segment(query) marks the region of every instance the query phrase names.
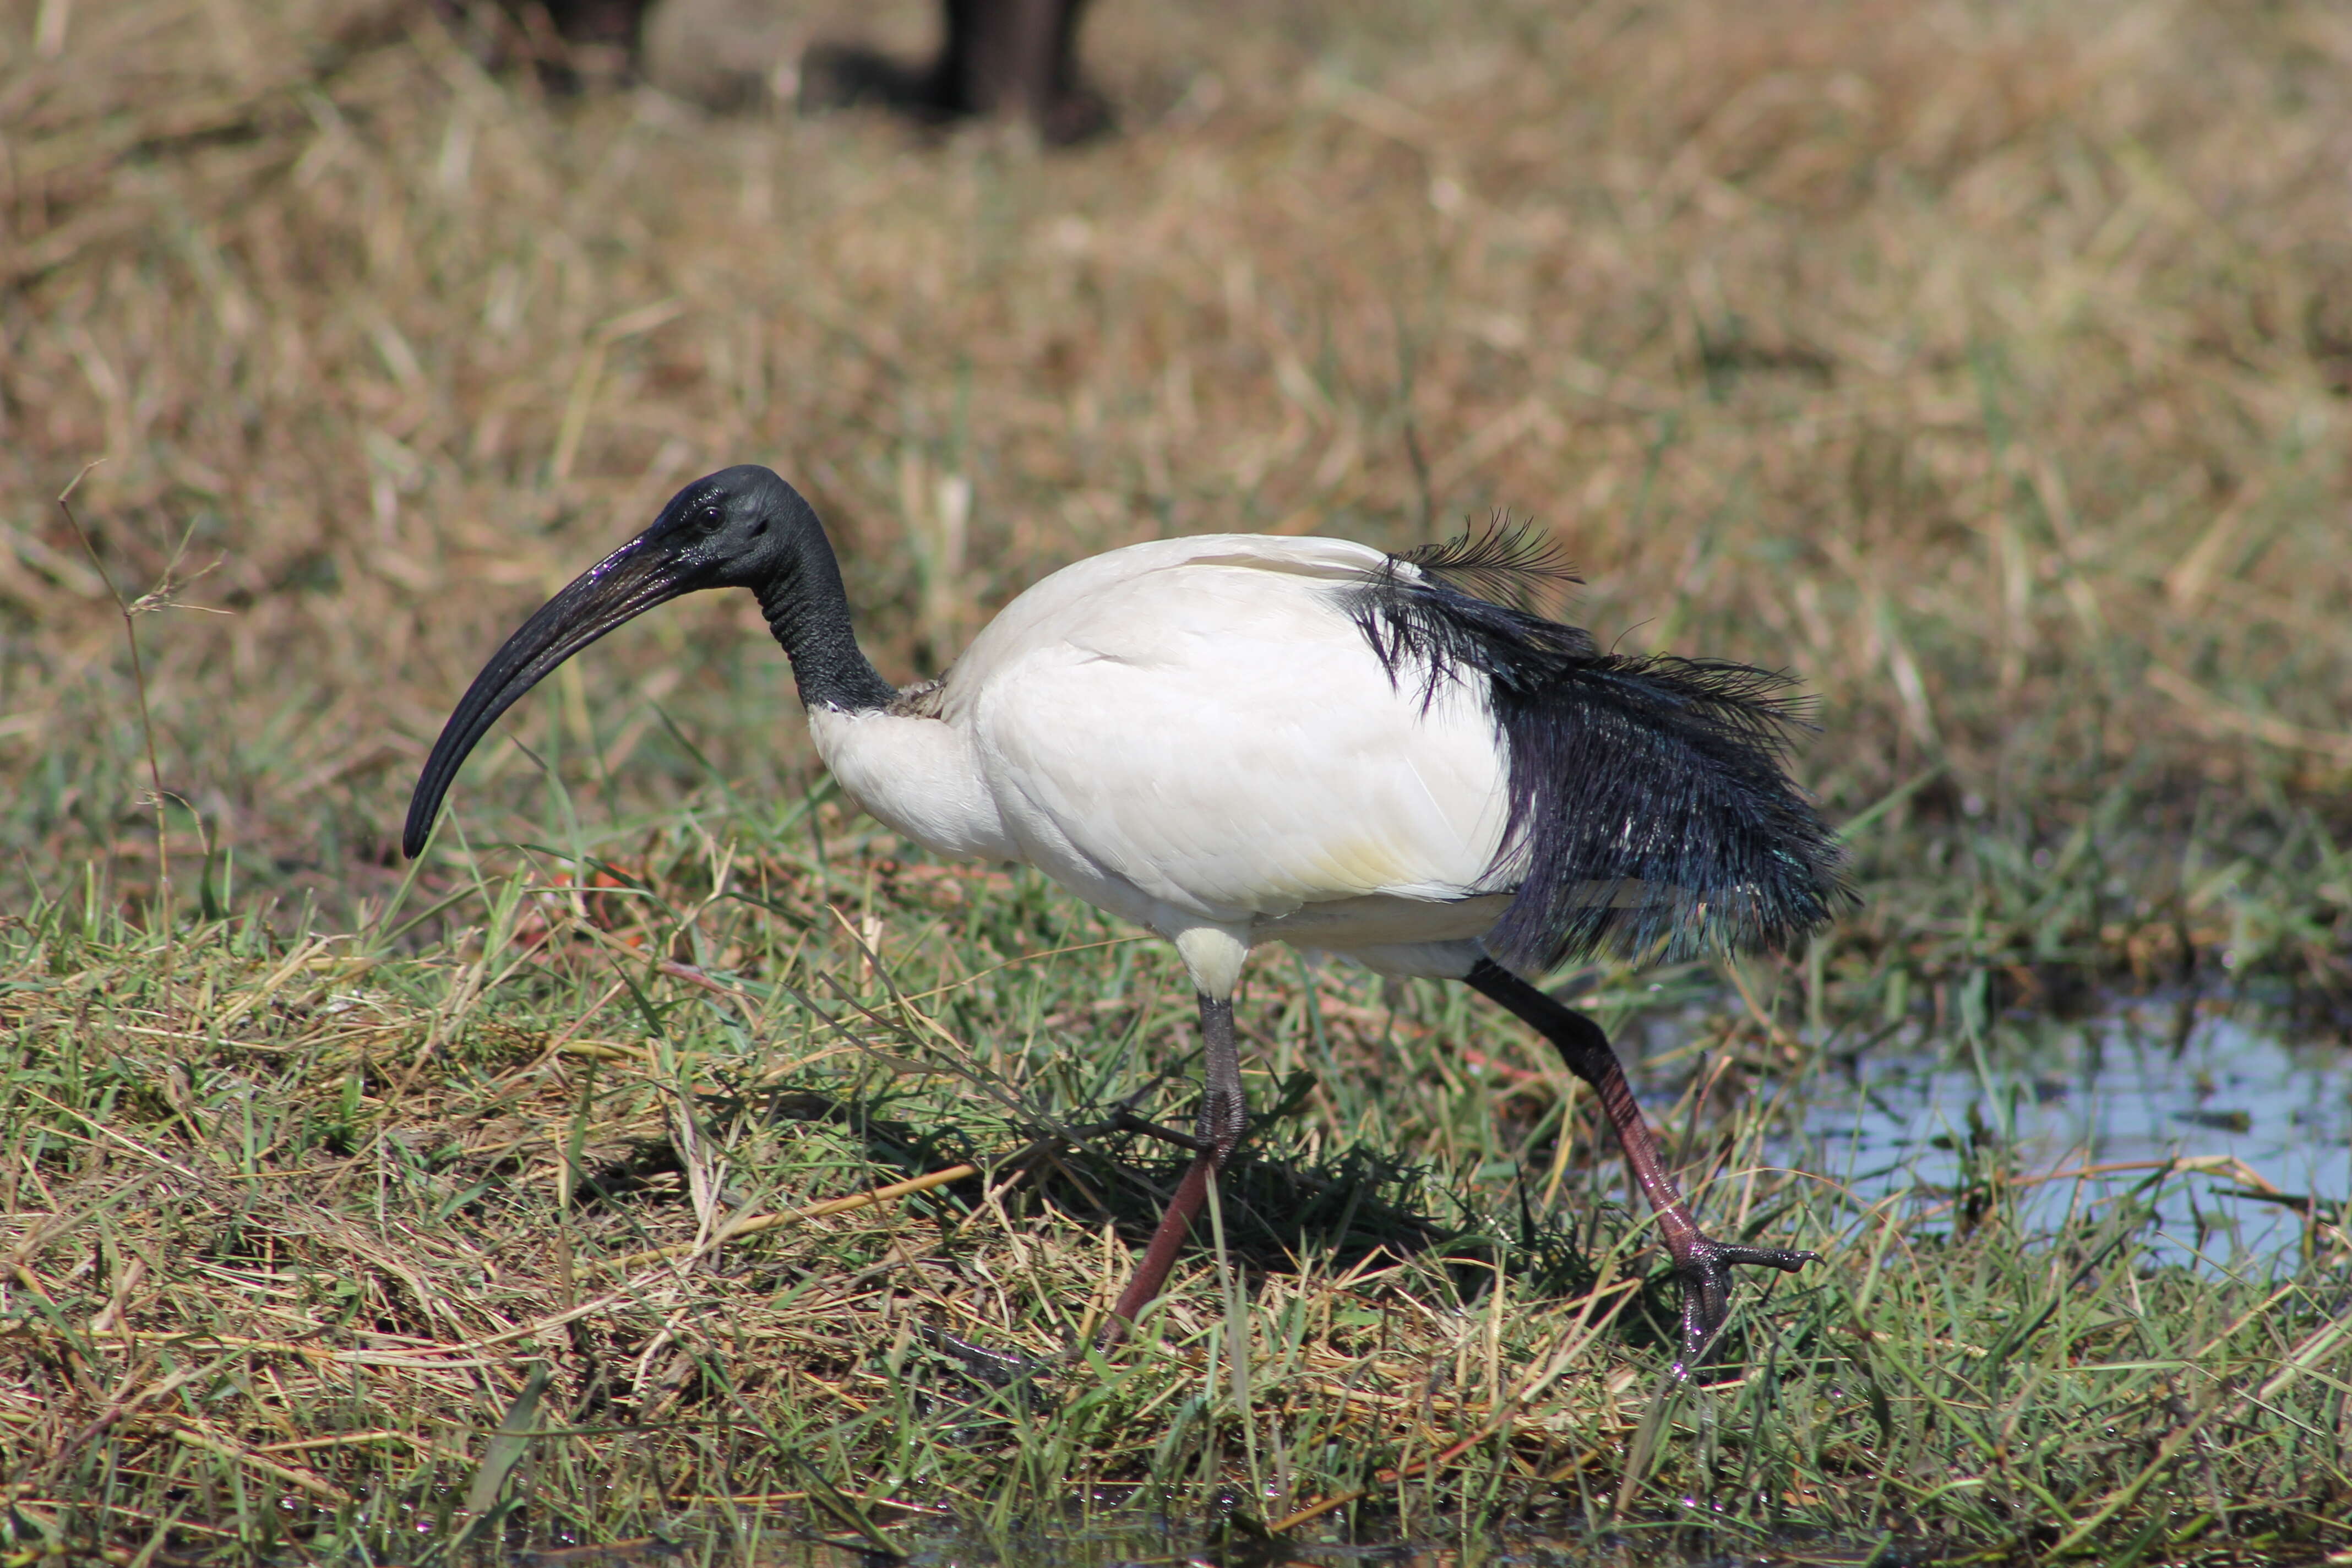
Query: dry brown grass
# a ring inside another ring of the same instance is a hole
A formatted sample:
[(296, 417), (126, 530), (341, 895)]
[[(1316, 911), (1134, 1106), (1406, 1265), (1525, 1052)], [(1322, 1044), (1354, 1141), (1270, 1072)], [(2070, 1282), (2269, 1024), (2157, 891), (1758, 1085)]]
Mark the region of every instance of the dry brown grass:
[[(1132, 123), (1123, 140), (1055, 158), (985, 130), (934, 146), (873, 121), (713, 122), (647, 98), (539, 103), (526, 83), (488, 79), (432, 27), (375, 5), (153, 2), (73, 11), (61, 54), (13, 47), (0, 75), (9, 305), (0, 348), (0, 596), (8, 605), (0, 752), (15, 880), (87, 853), (137, 854), (133, 732), (117, 626), (48, 499), (94, 457), (82, 500), (120, 581), (144, 589), (185, 535), (194, 613), (147, 621), (167, 775), (220, 846), (342, 890), (383, 847), (414, 759), (484, 647), (539, 593), (639, 526), (669, 487), (726, 461), (769, 460), (805, 484), (841, 536), (886, 670), (907, 675), (941, 661), (992, 605), (1054, 563), (1168, 530), (1328, 530), (1401, 544), (1500, 508), (1538, 516), (1592, 574), (1580, 615), (1607, 637), (1790, 666), (1823, 699), (1813, 771), (1835, 803), (1861, 804), (1926, 763), (2021, 822), (2122, 777), (2156, 800), (2198, 786), (2326, 795), (2352, 769), (2346, 497), (2352, 277), (2339, 174), (2352, 161), (2352, 28), (2327, 5), (1851, 5), (1496, 8), (1468, 23), (1415, 10), (1107, 8), (1090, 46)], [(747, 605), (709, 603), (598, 654), (596, 688), (525, 711), (523, 733), (590, 720), (624, 798), (680, 773), (645, 704), (662, 700), (728, 776), (773, 783), (803, 765)], [(13, 0), (5, 36), (33, 39), (36, 6)]]
[[(777, 1531), (860, 1532), (914, 1552), (950, 1521), (1012, 1563), (1106, 1563), (1196, 1549), (1230, 1513), (1317, 1540), (1459, 1535), (1462, 1563), (1487, 1562), (1503, 1520), (1565, 1543), (1611, 1540), (1635, 1563), (1733, 1551), (1846, 1562), (1899, 1537), (1906, 1560), (2050, 1561), (2069, 1542), (2111, 1560), (2309, 1562), (2348, 1543), (2342, 1388), (2352, 1369), (2340, 1213), (2314, 1213), (2304, 1255), (2168, 1267), (2148, 1252), (2147, 1189), (2077, 1204), (2054, 1235), (2021, 1224), (2012, 1206), (2033, 1180), (1991, 1142), (1974, 1150), (1957, 1189), (1863, 1201), (1763, 1152), (1836, 1068), (1792, 1045), (1790, 1020), (1744, 1011), (1694, 1019), (1672, 1152), (1717, 1220), (1825, 1247), (1825, 1264), (1769, 1289), (1748, 1281), (1724, 1364), (1688, 1385), (1664, 1373), (1673, 1298), (1649, 1292), (1664, 1341), (1641, 1331), (1639, 1231), (1616, 1202), (1610, 1136), (1535, 1040), (1447, 986), (1384, 998), (1372, 978), (1258, 964), (1242, 1007), (1261, 1121), (1220, 1203), (1225, 1246), (1190, 1253), (1137, 1342), (1106, 1358), (1064, 1359), (1105, 1310), (1181, 1157), (1106, 1130), (1105, 1104), (1140, 1092), (1189, 1032), (1189, 989), (1172, 955), (1034, 886), (977, 869), (916, 878), (840, 822), (824, 863), (773, 843), (739, 857), (692, 822), (665, 837), (648, 900), (588, 905), (508, 883), (477, 943), (418, 962), (347, 937), (274, 939), (258, 920), (185, 931), (170, 962), (102, 901), (0, 927), (0, 1547), (17, 1568), (62, 1553), (146, 1564), (509, 1561), (517, 1551), (667, 1538), (719, 1562), (773, 1563)], [(711, 989), (644, 960), (682, 946), (740, 979)], [(1656, 999), (1636, 985), (1605, 987), (1595, 1012), (1612, 1023)], [(2148, 1183), (2261, 1176), (2212, 1160)], [(712, 877), (759, 891), (765, 908), (719, 900)], [(1129, 1533), (1076, 1533), (1091, 1513)]]
[[(1062, 562), (1181, 530), (1313, 530), (1402, 545), (1507, 508), (1552, 529), (1591, 574), (1579, 612), (1605, 639), (1786, 665), (1821, 696), (1806, 766), (1835, 810), (1892, 788), (1927, 827), (1803, 992), (1934, 1030), (2089, 949), (2147, 980), (2214, 948), (2343, 985), (2343, 786), (2352, 779), (2352, 27), (2336, 5), (1160, 5), (1110, 0), (1088, 37), (1124, 137), (1063, 156), (992, 129), (921, 141), (875, 120), (710, 120), (641, 96), (547, 102), (378, 0), (0, 0), (0, 888), (38, 919), (7, 927), (3, 1446), (24, 1518), (71, 1517), (112, 1476), (110, 1552), (394, 1540), (385, 1498), (447, 1523), (543, 1353), (558, 1377), (535, 1464), (541, 1542), (654, 1527), (704, 1492), (803, 1490), (780, 1455), (802, 1450), (975, 1506), (1053, 1495), (1066, 1476), (1197, 1479), (1289, 1465), (1269, 1493), (1294, 1502), (1426, 1457), (1502, 1415), (1570, 1325), (1540, 1269), (1477, 1301), (1438, 1261), (1404, 1266), (1363, 1321), (1327, 1273), (1256, 1279), (1245, 1301), (1202, 1260), (1173, 1320), (1187, 1359), (1132, 1366), (1045, 1424), (1001, 1408), (969, 1453), (940, 1416), (968, 1389), (915, 1326), (1046, 1352), (1110, 1276), (1082, 1183), (1039, 1225), (992, 1185), (1044, 1121), (1096, 1110), (1183, 1039), (1181, 985), (1131, 949), (1029, 961), (1112, 938), (1030, 880), (947, 908), (857, 879), (897, 852), (833, 834), (793, 871), (786, 916), (699, 902), (739, 828), (782, 867), (811, 771), (780, 661), (745, 604), (696, 599), (601, 647), (509, 721), (576, 795), (601, 847), (689, 867), (644, 950), (538, 970), (514, 919), (520, 885), (485, 879), (457, 942), (363, 940), (289, 954), (297, 890), (352, 930), (402, 877), (391, 839), (415, 761), (498, 636), (688, 478), (726, 462), (772, 462), (827, 517), (886, 671), (934, 669), (1009, 595)], [(2334, 1510), (2343, 1496), (2340, 1331), (2317, 1296), (2054, 1262), (2112, 1239), (2088, 1216), (2054, 1249), (1853, 1213), (1798, 1182), (1834, 1266), (1753, 1318), (1787, 1382), (1723, 1385), (1703, 1421), (1633, 1344), (1587, 1345), (1539, 1410), (1424, 1490), (1383, 1493), (1409, 1519), (1538, 1499), (1582, 1519), (1669, 1516), (1683, 1488), (1831, 1531), (1886, 1529), (2030, 1558), (2078, 1528), (2097, 1548), (2187, 1555), (2246, 1507), (2223, 1481)], [(1556, 1133), (1596, 1204), (1612, 1178), (1526, 1041), (1422, 997), (1254, 981), (1269, 1060), (1317, 1067), (1284, 1153), (1416, 1150), (1444, 1217), (1505, 1226), (1510, 1184), (1482, 1174)], [(730, 1275), (648, 1268), (575, 1330), (586, 1261), (693, 1237), (697, 1140), (747, 1197), (780, 1208), (980, 1156), (994, 1174), (903, 1206), (860, 1211), (730, 1254)], [(180, 563), (177, 608), (140, 617), (185, 914), (200, 897), (238, 920), (190, 926), (180, 948), (110, 922), (152, 887), (144, 753), (114, 602), (51, 503), (92, 458), (78, 502), (113, 582), (134, 595)], [(893, 958), (953, 998), (950, 1050), (898, 1017), (885, 1054), (936, 1053), (917, 1089), (857, 1057), (810, 1065), (824, 1036), (784, 986), (891, 1001), (827, 906), (891, 924)], [(539, 837), (567, 809), (511, 747), (485, 747), (457, 801), (474, 840)], [(725, 1005), (628, 966), (666, 942), (754, 978), (764, 1012), (747, 1031)], [(1780, 1073), (1789, 1025), (1744, 1014), (1701, 1029), (1713, 1070)], [(1678, 1127), (1732, 1172), (1774, 1114)], [(1227, 1401), (1218, 1334), (1255, 1336), (1261, 1381)], [(635, 1182), (582, 1199), (566, 1160)]]

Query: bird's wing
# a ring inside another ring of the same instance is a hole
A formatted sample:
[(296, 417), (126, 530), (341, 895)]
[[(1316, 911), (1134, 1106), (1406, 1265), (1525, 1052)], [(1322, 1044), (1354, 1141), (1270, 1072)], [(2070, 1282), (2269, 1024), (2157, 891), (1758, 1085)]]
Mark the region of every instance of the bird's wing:
[(1007, 822), (1039, 867), (1100, 903), (1111, 880), (1184, 914), (1224, 921), (1282, 915), (1306, 905), (1380, 893), (1437, 901), (1483, 890), (1506, 821), (1505, 764), (1495, 723), (1475, 687), (1450, 682), (1430, 698), (1412, 681), (1392, 680), (1340, 601), (1377, 552), (1335, 542), (1227, 541), (1222, 549), (1146, 555), (1123, 574), (1100, 569), (1130, 551), (1088, 562), (1089, 577), (1013, 626), (1021, 636), (975, 643), (981, 668), (955, 696), (972, 728), (985, 775)]

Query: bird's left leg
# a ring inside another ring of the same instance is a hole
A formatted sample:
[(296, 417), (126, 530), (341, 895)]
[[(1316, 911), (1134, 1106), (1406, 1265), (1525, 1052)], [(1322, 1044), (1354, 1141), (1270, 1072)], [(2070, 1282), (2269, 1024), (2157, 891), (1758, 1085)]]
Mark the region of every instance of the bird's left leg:
[(1705, 1235), (1685, 1201), (1604, 1032), (1591, 1020), (1489, 960), (1483, 957), (1465, 978), (1466, 983), (1507, 1008), (1551, 1041), (1570, 1070), (1594, 1087), (1616, 1132), (1632, 1172), (1654, 1208), (1683, 1291), (1683, 1354), (1675, 1371), (1687, 1374), (1728, 1315), (1731, 1267), (1752, 1264), (1792, 1272), (1820, 1258), (1817, 1253), (1718, 1242)]
[(1107, 1345), (1121, 1338), (1141, 1310), (1158, 1297), (1193, 1219), (1205, 1203), (1211, 1187), (1246, 1129), (1248, 1116), (1239, 1069), (1231, 999), (1202, 994), (1198, 998), (1205, 1048), (1204, 1094), (1196, 1125), (1197, 1154), (1168, 1205), (1137, 1271), (1114, 1305), (1101, 1342)]

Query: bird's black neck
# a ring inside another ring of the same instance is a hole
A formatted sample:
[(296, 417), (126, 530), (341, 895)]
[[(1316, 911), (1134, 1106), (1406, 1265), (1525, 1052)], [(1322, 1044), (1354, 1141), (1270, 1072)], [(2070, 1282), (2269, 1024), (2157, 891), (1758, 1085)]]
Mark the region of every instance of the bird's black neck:
[(898, 690), (870, 664), (857, 645), (836, 558), (813, 510), (804, 509), (804, 524), (792, 529), (792, 561), (788, 566), (755, 587), (766, 620), (791, 661), (803, 707), (856, 712), (881, 709), (896, 698)]

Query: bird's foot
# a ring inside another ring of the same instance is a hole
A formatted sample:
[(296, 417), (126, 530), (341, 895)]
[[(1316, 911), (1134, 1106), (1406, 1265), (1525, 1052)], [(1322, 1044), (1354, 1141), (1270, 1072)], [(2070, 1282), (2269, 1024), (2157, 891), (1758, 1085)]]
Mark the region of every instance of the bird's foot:
[(1738, 1266), (1761, 1266), (1792, 1273), (1820, 1259), (1820, 1254), (1807, 1250), (1771, 1248), (1717, 1242), (1702, 1236), (1677, 1251), (1674, 1269), (1683, 1295), (1683, 1354), (1673, 1369), (1677, 1376), (1687, 1379), (1698, 1367), (1707, 1349), (1729, 1316), (1731, 1268)]

